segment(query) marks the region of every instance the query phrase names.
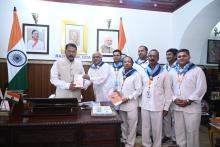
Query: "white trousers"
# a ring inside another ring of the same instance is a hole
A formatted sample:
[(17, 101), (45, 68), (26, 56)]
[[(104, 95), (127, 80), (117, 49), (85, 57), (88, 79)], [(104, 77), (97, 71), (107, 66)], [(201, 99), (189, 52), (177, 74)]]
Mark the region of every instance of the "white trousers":
[(182, 147), (199, 147), (199, 130), (201, 118), (201, 114), (199, 113), (190, 113), (179, 111), (175, 111), (174, 109), (175, 125), (176, 141), (179, 146)]
[(173, 110), (169, 110), (167, 115), (163, 118), (163, 136), (164, 136), (168, 137), (172, 139), (172, 141), (176, 141), (175, 136), (175, 126), (174, 128), (175, 123), (174, 118), (174, 114)]
[(134, 147), (136, 136), (136, 132), (138, 117), (138, 111), (139, 110), (135, 109), (131, 111), (126, 112), (128, 111), (121, 111), (120, 109), (119, 114), (123, 122), (121, 125), (122, 135), (122, 141), (123, 139), (125, 143), (125, 147)]
[(142, 133), (142, 125), (141, 112), (141, 107), (138, 107), (138, 116), (137, 129), (137, 133), (141, 135)]
[[(162, 133), (162, 111), (150, 111), (142, 109), (142, 142), (143, 147), (161, 147)], [(151, 133), (153, 137), (153, 144), (151, 141), (151, 136), (150, 138)], [(152, 133), (151, 132), (152, 130)]]

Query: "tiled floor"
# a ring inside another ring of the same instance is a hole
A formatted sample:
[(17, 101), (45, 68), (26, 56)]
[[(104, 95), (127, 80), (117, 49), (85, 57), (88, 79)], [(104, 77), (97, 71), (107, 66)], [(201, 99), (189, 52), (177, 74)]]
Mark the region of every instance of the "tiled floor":
[[(200, 147), (210, 147), (210, 143), (208, 137), (208, 130), (207, 126), (201, 126), (200, 129)], [(136, 139), (136, 143), (135, 147), (141, 147), (141, 138), (139, 135)], [(162, 145), (162, 147), (173, 147), (171, 142), (169, 142), (167, 143)]]

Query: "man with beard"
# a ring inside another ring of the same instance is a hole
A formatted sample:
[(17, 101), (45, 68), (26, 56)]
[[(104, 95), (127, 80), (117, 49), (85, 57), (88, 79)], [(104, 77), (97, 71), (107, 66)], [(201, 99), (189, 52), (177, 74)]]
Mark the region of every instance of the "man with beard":
[[(168, 74), (158, 63), (159, 58), (159, 54), (158, 50), (154, 49), (153, 49), (149, 52), (148, 56), (149, 60), (149, 64), (146, 69), (144, 74), (142, 76), (143, 89), (142, 96), (142, 112), (141, 110), (142, 118), (142, 143), (143, 147), (161, 147), (162, 133), (162, 121), (163, 117), (167, 115), (172, 98), (172, 94), (171, 90), (170, 79)], [(153, 143), (152, 143), (150, 135), (152, 134), (153, 139)]]
[(111, 36), (107, 35), (108, 36), (105, 36), (104, 40), (104, 44), (102, 45), (100, 49), (102, 53), (112, 53), (114, 49), (112, 47), (112, 41), (113, 41)]
[[(51, 69), (50, 76), (50, 80), (53, 85), (56, 86), (56, 90), (55, 97), (58, 98), (77, 98), (79, 102), (80, 100), (81, 102), (81, 88), (77, 87), (76, 86), (74, 83), (74, 76), (77, 75), (83, 75), (85, 74), (83, 66), (81, 62), (80, 61), (76, 61), (75, 58), (77, 51), (77, 47), (75, 44), (71, 43), (70, 43), (65, 46), (65, 57), (59, 60), (54, 63)], [(88, 86), (89, 82), (85, 80), (84, 81), (84, 87), (82, 88), (86, 89)]]
[(174, 69), (172, 69), (169, 73), (171, 77), (172, 81), (172, 86), (174, 106), (175, 129), (177, 145), (181, 147), (199, 147), (199, 130), (201, 118), (201, 101), (207, 89), (207, 87), (205, 75), (201, 68), (190, 62), (190, 54), (189, 50), (185, 49), (180, 49), (177, 54), (177, 63)]

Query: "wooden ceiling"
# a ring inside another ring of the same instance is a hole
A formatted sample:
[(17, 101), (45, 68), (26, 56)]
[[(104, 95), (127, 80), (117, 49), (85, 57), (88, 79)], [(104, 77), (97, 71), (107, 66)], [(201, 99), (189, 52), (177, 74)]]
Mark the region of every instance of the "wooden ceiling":
[(83, 4), (87, 5), (106, 6), (114, 7), (127, 8), (135, 9), (148, 10), (156, 11), (169, 12), (173, 12), (191, 0), (47, 0), (45, 1), (50, 1), (68, 3)]

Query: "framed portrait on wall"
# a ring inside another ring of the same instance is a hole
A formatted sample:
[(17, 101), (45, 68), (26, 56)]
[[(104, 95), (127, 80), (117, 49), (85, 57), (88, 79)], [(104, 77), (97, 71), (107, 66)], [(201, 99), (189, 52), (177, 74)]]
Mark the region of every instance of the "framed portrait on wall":
[(26, 50), (27, 48), (26, 52), (29, 54), (49, 54), (49, 25), (45, 25), (31, 24), (25, 24), (24, 22), (23, 27), (23, 36), (25, 44)]
[(62, 26), (62, 47), (61, 52), (64, 53), (65, 49), (65, 45), (69, 43), (74, 43), (77, 47), (77, 53), (80, 54), (86, 54), (87, 52), (87, 25), (85, 24), (80, 24), (76, 22), (72, 21), (63, 21)]
[(118, 30), (102, 29), (97, 29), (97, 51), (101, 53), (102, 53), (103, 56), (112, 56), (113, 50), (118, 49), (118, 44), (119, 32)]
[(207, 55), (207, 63), (214, 64), (218, 64), (220, 60), (220, 40), (208, 40)]

